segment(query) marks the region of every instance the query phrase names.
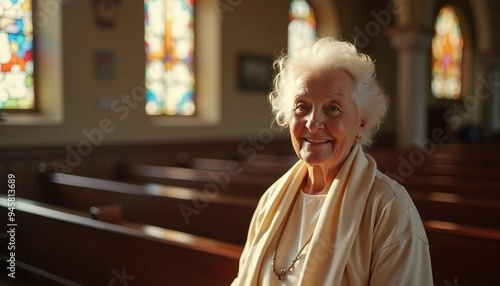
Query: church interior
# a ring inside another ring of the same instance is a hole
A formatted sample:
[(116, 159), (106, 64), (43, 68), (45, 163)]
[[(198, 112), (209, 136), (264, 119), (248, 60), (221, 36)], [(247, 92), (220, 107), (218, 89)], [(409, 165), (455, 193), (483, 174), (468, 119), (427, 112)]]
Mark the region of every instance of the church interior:
[(328, 36), (354, 43), (360, 52), (370, 55), (375, 61), (377, 79), (389, 100), (389, 111), (366, 152), (375, 158), (379, 170), (405, 187), (419, 212), (429, 240), (434, 285), (500, 285), (500, 127), (500, 0), (180, 0), (4, 0), (0, 2), (0, 256), (2, 285), (229, 285), (235, 276), (252, 214), (263, 192), (297, 161), (287, 128), (278, 127), (272, 115), (268, 98), (274, 74), (273, 61), (309, 40)]

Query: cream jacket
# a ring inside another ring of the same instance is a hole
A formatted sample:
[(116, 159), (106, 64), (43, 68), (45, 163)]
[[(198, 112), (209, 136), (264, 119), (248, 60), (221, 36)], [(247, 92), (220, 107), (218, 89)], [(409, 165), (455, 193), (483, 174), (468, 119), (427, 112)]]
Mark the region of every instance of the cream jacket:
[[(304, 259), (304, 266), (301, 271), (298, 285), (337, 285), (348, 286), (377, 285), (384, 286), (422, 286), (433, 285), (428, 241), (421, 220), (415, 207), (406, 190), (398, 183), (377, 171), (375, 161), (368, 155), (364, 153), (359, 145), (355, 145), (340, 170), (329, 191), (321, 212), (311, 241)], [(261, 265), (270, 243), (279, 230), (303, 179), (307, 174), (307, 165), (301, 160), (269, 188), (260, 200), (251, 222), (246, 243), (240, 259), (239, 272), (232, 285), (237, 286), (264, 285), (258, 280)]]

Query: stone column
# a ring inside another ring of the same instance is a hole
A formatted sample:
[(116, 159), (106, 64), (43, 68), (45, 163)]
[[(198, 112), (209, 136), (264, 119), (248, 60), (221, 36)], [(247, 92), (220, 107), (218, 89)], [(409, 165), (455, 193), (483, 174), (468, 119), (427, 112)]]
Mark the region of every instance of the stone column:
[(396, 79), (396, 116), (397, 120), (396, 125), (396, 144), (398, 148), (404, 149), (408, 149), (415, 146), (415, 140), (425, 140), (428, 136), (427, 132), (428, 126), (428, 110), (427, 101), (430, 91), (430, 56), (432, 36), (432, 31), (427, 29), (411, 28), (403, 28), (391, 27), (385, 32), (391, 44), (395, 49), (397, 54)]
[(498, 123), (496, 117), (499, 111), (494, 109), (499, 107), (498, 106), (500, 83), (498, 76), (498, 69), (500, 66), (500, 56), (496, 53), (481, 53), (476, 55), (476, 75), (474, 83), (473, 97), (464, 99), (464, 106), (472, 109), (475, 121), (481, 128), (483, 139), (489, 139), (496, 131)]
[(500, 135), (500, 63), (498, 63), (494, 73), (493, 74), (494, 89), (493, 96), (492, 105), (491, 107), (493, 111), (492, 112), (492, 128), (491, 126), (492, 135)]

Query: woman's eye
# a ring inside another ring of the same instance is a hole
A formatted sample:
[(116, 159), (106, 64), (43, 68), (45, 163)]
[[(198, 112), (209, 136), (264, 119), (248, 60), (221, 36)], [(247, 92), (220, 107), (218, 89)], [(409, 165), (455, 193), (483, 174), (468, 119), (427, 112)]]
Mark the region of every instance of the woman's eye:
[(306, 104), (302, 103), (299, 103), (295, 105), (294, 110), (295, 114), (300, 115), (304, 115), (308, 113), (310, 109)]
[(327, 107), (325, 111), (328, 116), (335, 117), (341, 114), (342, 112), (342, 110), (336, 105), (331, 105)]

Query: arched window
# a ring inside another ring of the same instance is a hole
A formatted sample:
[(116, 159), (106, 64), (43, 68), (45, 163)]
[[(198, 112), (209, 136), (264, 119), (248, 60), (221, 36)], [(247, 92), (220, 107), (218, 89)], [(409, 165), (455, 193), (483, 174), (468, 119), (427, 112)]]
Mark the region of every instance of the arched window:
[(146, 114), (151, 115), (181, 115), (186, 116), (193, 115), (196, 110), (195, 102), (194, 51), (194, 0), (145, 0), (145, 40), (146, 62), (146, 77), (145, 81), (146, 91)]
[(314, 42), (316, 38), (316, 22), (314, 13), (312, 9), (308, 3), (304, 0), (292, 0), (290, 4), (289, 14), (288, 37), (288, 54), (292, 57), (295, 50), (303, 46)]
[(462, 69), (463, 49), (464, 43), (460, 26), (459, 20), (454, 9), (450, 6), (444, 6), (440, 11), (435, 22), (435, 34), (432, 41), (432, 83), (431, 87), (433, 95), (438, 98), (451, 99), (457, 99), (461, 96), (462, 82)]
[(32, 4), (31, 0), (6, 0), (0, 5), (4, 6), (0, 10), (0, 110), (35, 110), (34, 78), (33, 41)]

